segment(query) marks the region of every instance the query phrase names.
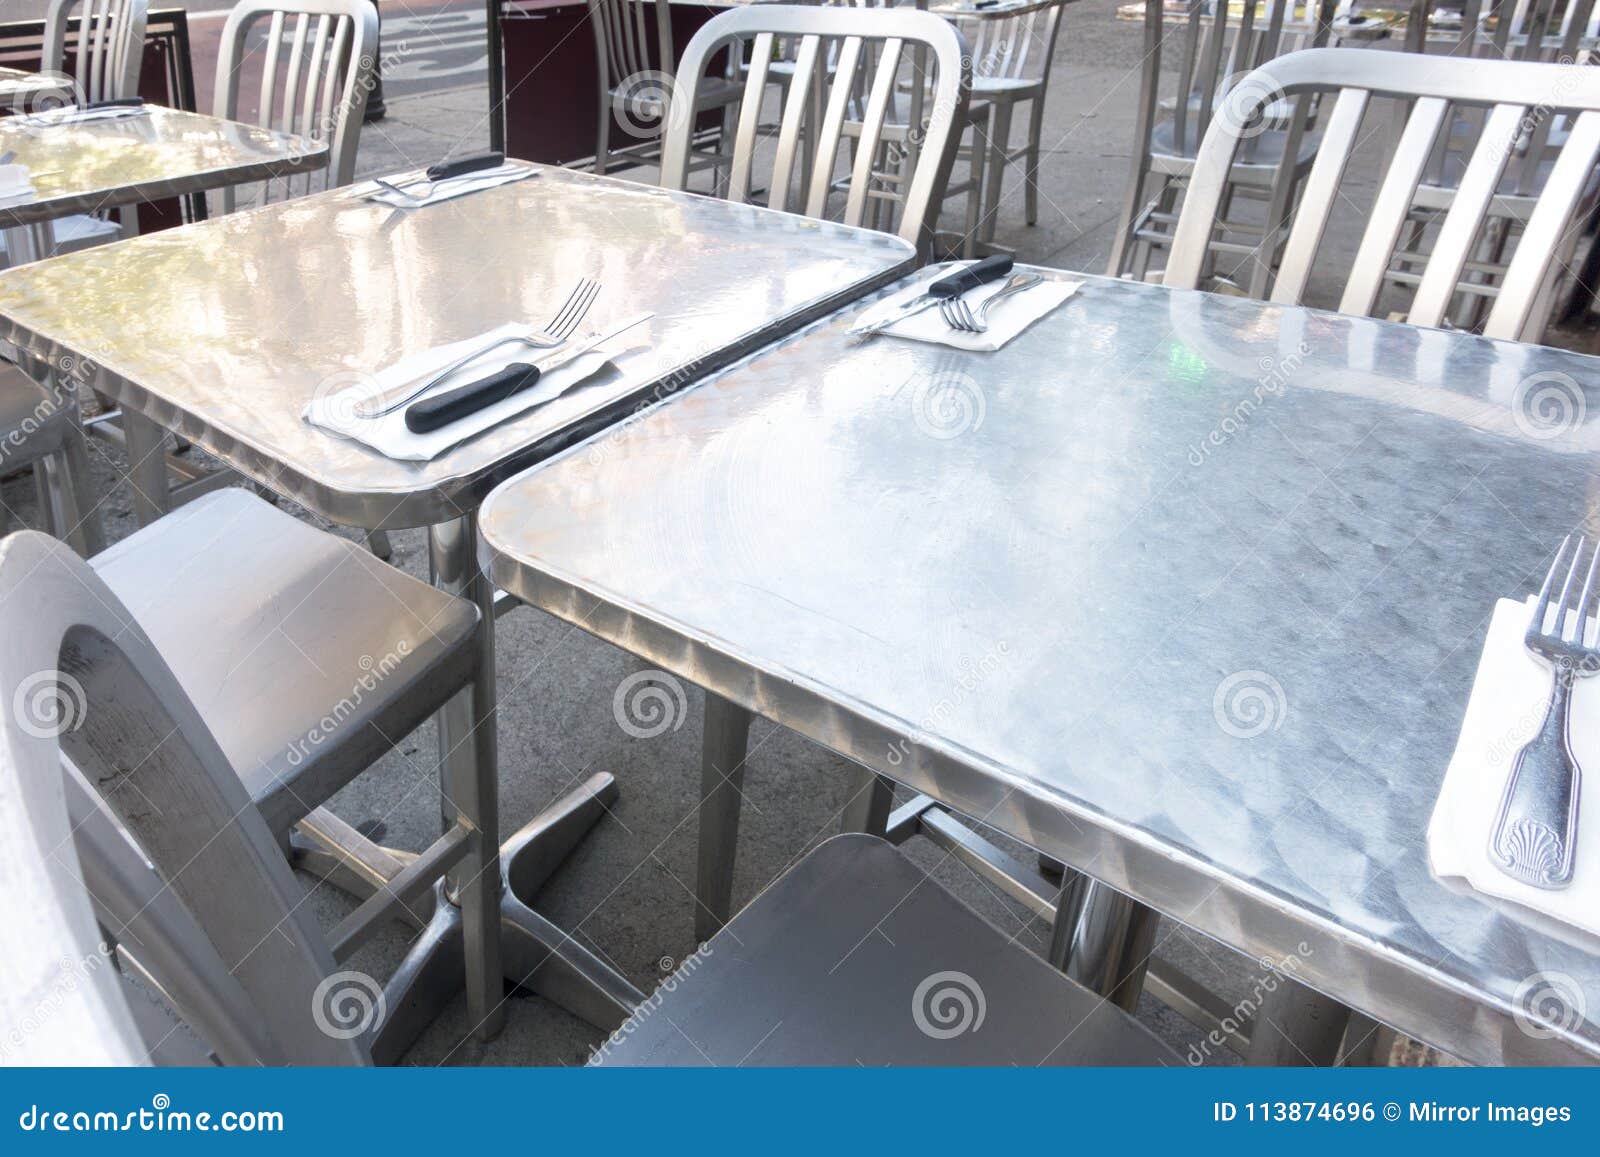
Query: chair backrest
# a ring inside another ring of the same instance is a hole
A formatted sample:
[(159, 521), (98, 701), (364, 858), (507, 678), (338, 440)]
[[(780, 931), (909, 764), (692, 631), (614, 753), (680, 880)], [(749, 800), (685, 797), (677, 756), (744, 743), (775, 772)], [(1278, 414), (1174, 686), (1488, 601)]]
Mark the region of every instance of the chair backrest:
[(596, 42), (597, 59), (602, 89), (615, 86), (625, 79), (647, 73), (670, 77), (675, 59), (671, 27), (671, 6), (668, 0), (587, 0), (587, 7)]
[[(0, 541), (0, 607), (6, 644), (0, 651), (0, 694), (9, 708), (0, 721), (0, 796), (21, 795), (50, 827), (0, 846), (0, 860), (31, 855), (56, 884), (49, 892), (20, 889), (0, 933), (0, 971), (20, 961), (34, 974), (42, 952), (56, 961), (85, 944), (83, 893), (69, 888), (81, 875), (73, 842), (54, 839), (65, 809), (61, 754), (69, 757), (190, 913), (243, 992), (264, 1038), (277, 1044), (280, 1053), (262, 1060), (303, 1064), (361, 1064), (369, 1060), (364, 1042), (318, 1027), (317, 1002), (337, 967), (284, 857), (239, 779), (174, 676), (118, 598), (90, 567), (58, 541), (36, 532), (20, 532)], [(36, 1024), (58, 1050), (123, 1058), (130, 1046), (127, 1020), (116, 1013), (101, 980)], [(48, 921), (29, 910), (53, 902), (58, 914)], [(9, 829), (20, 813), (4, 805), (0, 820)], [(51, 1044), (30, 1045), (33, 1055), (49, 1055)]]
[(134, 97), (138, 91), (148, 14), (148, 0), (52, 0), (47, 13), (42, 67), (46, 73), (64, 74), (68, 26), (76, 13), (78, 20), (73, 76), (76, 96), (81, 102)]
[[(1297, 0), (1188, 0), (1179, 49), (1177, 99), (1173, 112), (1173, 142), (1179, 154), (1193, 154), (1203, 140), (1218, 109), (1233, 88), (1252, 71), (1282, 54), (1324, 44), (1330, 34), (1333, 9), (1332, 0), (1317, 0), (1317, 15), (1309, 22), (1296, 11), (1303, 6), (1309, 12), (1313, 3)], [(1145, 69), (1160, 70), (1161, 41), (1167, 38), (1164, 23), (1157, 21), (1147, 26)], [(1158, 29), (1162, 38), (1151, 45), (1147, 34)], [(1148, 99), (1154, 100), (1154, 88), (1150, 86)]]
[(1023, 4), (990, 11), (976, 11), (953, 16), (952, 20), (967, 38), (971, 47), (974, 80), (1043, 81), (1048, 78), (1063, 9), (1072, 0), (1030, 0)]
[[(324, 189), (345, 185), (353, 179), (360, 132), (369, 94), (373, 88), (378, 46), (378, 15), (371, 0), (242, 0), (230, 13), (221, 36), (214, 106), (215, 116), (233, 120), (243, 120), (241, 96), (250, 31), (265, 20), (266, 37), (259, 59), (260, 75), (253, 124), (307, 137), (329, 145), (329, 164), (320, 181)], [(315, 191), (317, 173), (266, 184), (262, 195), (269, 200), (277, 188), (286, 196)], [(231, 190), (223, 191), (224, 208), (231, 210), (235, 201)]]
[[(769, 208), (827, 217), (841, 146), (855, 145), (839, 219), (848, 225), (862, 226), (869, 204), (900, 201), (899, 235), (927, 252), (970, 97), (971, 61), (963, 38), (950, 23), (930, 13), (908, 9), (755, 5), (723, 12), (706, 23), (689, 42), (680, 64), (664, 135), (661, 183), (666, 188), (684, 189), (694, 128), (696, 95), (711, 62), (725, 48), (741, 60), (746, 42), (751, 45), (727, 180), (727, 197), (744, 202), (760, 183), (753, 175), (762, 102), (768, 86), (769, 66), (781, 37), (798, 41), (766, 189)], [(922, 124), (904, 126), (897, 145), (886, 134), (898, 86), (907, 85), (924, 94)], [(803, 127), (814, 95), (824, 113), (811, 141), (813, 159), (802, 188), (792, 189)], [(908, 146), (916, 152), (908, 180), (886, 179), (878, 167), (880, 150)], [(921, 70), (921, 76), (903, 77), (905, 70)]]
[[(1490, 336), (1521, 340), (1542, 330), (1543, 318), (1533, 317), (1534, 307), (1600, 154), (1600, 70), (1579, 66), (1462, 59), (1340, 49), (1316, 49), (1283, 57), (1264, 66), (1248, 81), (1257, 105), (1280, 95), (1338, 92), (1313, 165), (1306, 179), (1270, 299), (1286, 303), (1300, 302), (1364, 119), (1374, 95), (1412, 102), (1410, 114), (1364, 222), (1359, 246), (1338, 309), (1353, 314), (1372, 315), (1431, 150), (1453, 107), (1488, 108), (1485, 127), (1470, 158), (1411, 302), (1408, 320), (1419, 325), (1440, 326), (1506, 169), (1520, 143), (1540, 120), (1563, 113), (1575, 118), (1533, 209), (1525, 222), (1483, 331)], [(1164, 283), (1185, 288), (1197, 287), (1230, 166), (1252, 109), (1242, 106), (1231, 116), (1217, 119), (1202, 146), (1174, 238)]]
[[(1408, 51), (1502, 59), (1571, 63), (1587, 42), (1592, 43), (1600, 29), (1600, 14), (1596, 14), (1594, 0), (1427, 0), (1419, 9), (1431, 19), (1416, 27), (1408, 27), (1402, 45)], [(1459, 13), (1460, 25), (1454, 38), (1430, 22), (1436, 9)]]

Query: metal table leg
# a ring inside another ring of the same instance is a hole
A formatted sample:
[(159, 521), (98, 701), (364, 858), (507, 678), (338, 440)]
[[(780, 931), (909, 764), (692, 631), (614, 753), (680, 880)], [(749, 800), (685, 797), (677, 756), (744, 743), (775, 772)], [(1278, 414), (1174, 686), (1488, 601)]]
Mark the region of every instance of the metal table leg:
[(745, 758), (752, 712), (708, 691), (704, 714), (695, 919), (696, 942), (704, 944), (726, 924), (731, 915), (731, 898)]
[(170, 509), (170, 495), (167, 475), (166, 430), (144, 415), (128, 407), (122, 407), (122, 422), (129, 467), (129, 479), (133, 489), (133, 509), (140, 526), (149, 525)]
[(1136, 1010), (1160, 917), (1154, 910), (1080, 873), (1068, 870), (1059, 896), (1048, 959), (1073, 979), (1131, 1013)]
[(1351, 1009), (1285, 976), (1273, 991), (1267, 994), (1252, 1021), (1247, 1063), (1254, 1066), (1326, 1066), (1336, 1063), (1352, 1014)]
[(885, 834), (892, 805), (894, 785), (893, 781), (859, 765), (853, 769), (850, 794), (841, 817), (841, 831), (847, 833), (857, 832), (880, 836)]
[[(430, 529), (429, 546), (435, 584), (475, 602), (482, 613), (478, 667), (473, 686), (448, 703), (439, 716), (442, 821), (447, 829), (463, 818), (480, 833), (475, 845), (433, 889), (432, 914), (385, 990), (386, 1017), (371, 1045), (378, 1064), (395, 1063), (452, 998), (465, 977), (473, 1035), (486, 1040), (499, 1031), (505, 1016), (503, 981), (529, 989), (609, 1033), (620, 1025), (645, 996), (624, 977), (531, 907), (537, 891), (618, 796), (613, 776), (599, 772), (533, 819), (501, 846), (498, 840), (493, 623), (495, 619), (494, 588), (476, 565), (476, 520), (471, 515)], [(415, 857), (367, 841), (321, 808), (301, 823), (290, 848), (297, 867), (320, 872), (329, 881), (363, 898), (382, 888)]]

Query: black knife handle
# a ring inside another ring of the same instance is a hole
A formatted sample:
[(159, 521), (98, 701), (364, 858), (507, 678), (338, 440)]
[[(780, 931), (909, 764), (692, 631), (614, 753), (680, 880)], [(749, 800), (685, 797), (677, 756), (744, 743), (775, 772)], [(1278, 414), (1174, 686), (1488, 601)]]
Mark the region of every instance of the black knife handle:
[(143, 107), (147, 101), (142, 97), (106, 99), (87, 102), (77, 107), (82, 111), (116, 108), (126, 108)]
[(514, 363), (482, 379), (425, 399), (412, 405), (405, 413), (406, 428), (414, 433), (428, 433), (450, 424), (533, 386), (540, 378), (541, 370), (536, 366), (525, 363)]
[(1010, 255), (995, 254), (968, 265), (932, 283), (927, 292), (937, 298), (953, 298), (985, 284), (998, 280), (1011, 272), (1015, 260)]
[(488, 169), (498, 168), (505, 163), (505, 155), (500, 152), (488, 152), (438, 163), (431, 166), (426, 170), (426, 177), (431, 181), (440, 181)]

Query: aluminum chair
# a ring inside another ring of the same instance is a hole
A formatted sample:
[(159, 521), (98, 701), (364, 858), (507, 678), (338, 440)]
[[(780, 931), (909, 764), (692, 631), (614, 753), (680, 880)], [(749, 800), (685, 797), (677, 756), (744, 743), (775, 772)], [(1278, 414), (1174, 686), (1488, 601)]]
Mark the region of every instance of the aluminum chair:
[[(89, 584), (52, 583), (96, 592), (95, 602), (113, 609), (121, 633), (146, 640), (180, 689), (182, 710), (209, 724), (207, 735), (261, 836), (286, 873), (290, 851), (296, 864), (342, 882), (354, 870), (321, 840), (338, 821), (319, 806), (440, 707), (471, 690), (480, 618), (474, 605), (388, 567), (348, 541), (320, 532), (239, 489), (209, 494), (134, 534), (72, 573)], [(82, 807), (83, 854), (104, 925), (227, 1063), (249, 1063), (262, 1038), (234, 1025), (226, 980), (200, 960), (181, 913), (162, 906), (160, 891), (115, 840), (116, 828)], [(439, 905), (446, 872), (464, 912), (498, 902), (500, 878), (483, 866), (498, 850), (481, 846), (473, 792), (447, 783), (449, 827), (439, 841), (415, 858), (396, 853), (398, 874), (383, 881), (331, 938), (331, 956), (347, 957), (391, 917), (424, 924)], [(390, 983), (388, 1006), (400, 1022), (418, 972), (407, 963)], [(468, 977), (475, 1021), (501, 996), (499, 983), (476, 993)], [(211, 940), (234, 935), (191, 907), (194, 918)], [(104, 752), (138, 759), (138, 741)], [(7, 613), (25, 614), (26, 603), (0, 599)], [(68, 747), (91, 783), (105, 782)], [(409, 1040), (390, 1037), (385, 1047), (388, 1059)], [(162, 691), (165, 710), (176, 718), (179, 701)], [(412, 955), (431, 961), (431, 949), (420, 939)], [(145, 845), (145, 853), (161, 868), (155, 849)], [(316, 809), (316, 820), (290, 828)]]
[(1177, 1057), (1127, 1013), (1088, 991), (981, 919), (889, 844), (870, 835), (839, 835), (822, 844), (767, 888), (681, 968), (591, 1059), (599, 1066), (792, 1066), (1170, 1065)]
[[(93, 493), (85, 442), (74, 400), (58, 388), (47, 389), (34, 383), (20, 369), (8, 362), (0, 361), (0, 470), (8, 471), (32, 466), (38, 491), (40, 512), (50, 533), (65, 541), (85, 557), (99, 551), (104, 543)], [(10, 512), (0, 504), (0, 531), (4, 530)]]
[[(728, 199), (746, 202), (761, 183), (753, 175), (762, 100), (776, 43), (783, 37), (798, 40), (793, 72), (782, 107), (773, 164), (765, 180), (765, 205), (818, 218), (827, 215), (841, 146), (854, 146), (838, 218), (852, 226), (866, 225), (869, 208), (893, 202), (899, 214), (897, 233), (925, 253), (931, 250), (934, 228), (957, 145), (957, 127), (965, 123), (971, 68), (963, 38), (949, 23), (932, 14), (912, 10), (770, 5), (728, 10), (708, 21), (694, 36), (682, 57), (663, 149), (661, 185), (683, 190), (687, 180), (693, 118), (682, 111), (694, 108), (710, 62), (726, 49), (742, 57), (747, 41), (750, 46), (728, 176)], [(930, 79), (928, 130), (919, 137), (909, 180), (886, 181), (881, 175), (883, 150), (898, 146), (886, 131), (902, 64), (925, 53)], [(812, 145), (813, 162), (808, 173), (798, 159), (809, 107), (818, 93), (823, 97)], [(860, 94), (865, 94), (857, 129), (847, 138), (846, 125)]]
[[(974, 104), (982, 103), (988, 108), (987, 126), (975, 132), (971, 149), (973, 165), (982, 179), (982, 239), (989, 243), (994, 236), (1005, 168), (1022, 161), (1025, 219), (1029, 226), (1038, 222), (1038, 172), (1044, 111), (1053, 57), (1063, 9), (1070, 0), (1030, 0), (1022, 5), (952, 17), (972, 45), (973, 70), (972, 97)], [(1010, 147), (1011, 121), (1015, 108), (1025, 103), (1030, 111), (1026, 141), (1016, 149)]]
[[(1407, 319), (1416, 325), (1441, 326), (1501, 181), (1532, 116), (1566, 115), (1573, 125), (1523, 226), (1482, 331), (1492, 337), (1538, 341), (1548, 315), (1555, 259), (1571, 229), (1600, 152), (1600, 72), (1588, 67), (1430, 57), (1425, 67), (1406, 54), (1316, 48), (1272, 61), (1245, 79), (1258, 106), (1276, 94), (1336, 96), (1297, 211), (1273, 222), (1289, 229), (1283, 259), (1268, 295), (1273, 302), (1298, 303), (1302, 298), (1363, 121), (1374, 95), (1415, 102), (1365, 220), (1359, 248), (1343, 286), (1340, 311), (1368, 316), (1378, 311), (1380, 292), (1430, 154), (1452, 108), (1475, 107), (1491, 110), (1411, 300)], [(1251, 109), (1245, 106), (1241, 117), (1215, 120), (1199, 154), (1173, 242), (1165, 277), (1168, 286), (1197, 287), (1241, 132)]]
[[(114, 988), (116, 973), (94, 935), (81, 879), (93, 878), (97, 852), (74, 852), (97, 839), (72, 813), (74, 798), (90, 792), (138, 842), (160, 882), (153, 891), (136, 876), (123, 881), (149, 899), (165, 896), (192, 916), (188, 932), (212, 959), (198, 963), (228, 994), (215, 1025), (218, 1041), (246, 1041), (239, 1053), (222, 1057), (234, 1063), (353, 1064), (370, 1059), (363, 1036), (328, 1031), (316, 1021), (338, 966), (304, 904), (304, 895), (216, 735), (196, 709), (181, 679), (102, 576), (56, 541), (35, 532), (21, 532), (0, 542), (0, 604), (5, 607), (7, 647), (0, 649), (0, 688), (17, 706), (0, 723), (0, 823), (8, 832), (1, 851), (9, 878), (22, 858), (46, 886), (19, 892), (4, 927), (4, 968), (22, 982), (0, 985), (7, 1005), (45, 987), (55, 997), (51, 1014), (21, 1046), (28, 1061), (139, 1063), (147, 1048)], [(242, 514), (218, 494), (212, 514)], [(140, 911), (126, 932), (153, 932)], [(83, 771), (82, 778), (63, 774), (62, 755)], [(95, 898), (96, 918), (107, 923), (103, 897)], [(215, 637), (224, 631), (216, 619), (203, 624)], [(170, 579), (174, 556), (164, 557), (166, 577)], [(262, 716), (264, 700), (251, 705)]]
[[(1189, 0), (1186, 20), (1177, 32), (1169, 32), (1159, 3), (1147, 6), (1140, 97), (1133, 150), (1133, 167), (1108, 266), (1109, 275), (1148, 278), (1152, 251), (1170, 246), (1177, 202), (1194, 172), (1196, 154), (1214, 120), (1236, 117), (1238, 105), (1255, 95), (1242, 84), (1251, 71), (1282, 53), (1328, 41), (1334, 10), (1333, 0), (1317, 0), (1316, 17), (1310, 24), (1291, 20), (1296, 0), (1244, 0), (1236, 18), (1228, 0)], [(1301, 133), (1290, 148), (1289, 125), (1294, 109), (1278, 96), (1261, 106), (1263, 118), (1251, 124), (1246, 144), (1235, 156), (1224, 206), (1225, 233), (1246, 235), (1246, 241), (1230, 241), (1220, 234), (1212, 239), (1211, 254), (1250, 263), (1249, 292), (1259, 294), (1267, 279), (1281, 239), (1258, 225), (1227, 219), (1236, 192), (1267, 201), (1265, 220), (1281, 220), (1317, 150), (1315, 133)], [(1167, 118), (1159, 119), (1162, 50), (1172, 34), (1180, 38), (1178, 95)], [(1293, 158), (1289, 182), (1276, 181), (1285, 156)]]
[[(598, 131), (592, 171), (605, 175), (619, 156), (633, 165), (658, 160), (674, 86), (674, 48), (671, 27), (671, 4), (666, 0), (647, 3), (630, 0), (586, 0), (595, 40), (598, 77)], [(738, 104), (743, 90), (737, 82), (710, 78), (697, 91), (691, 122), (697, 127), (706, 112)], [(724, 131), (711, 154), (697, 153), (690, 159), (692, 169), (716, 168), (723, 164)], [(630, 134), (643, 139), (637, 144), (620, 149), (611, 148), (612, 120), (619, 120)]]
[[(370, 0), (243, 0), (230, 12), (222, 33), (214, 102), (214, 116), (301, 135), (330, 146), (327, 170), (266, 182), (261, 188), (262, 201), (273, 200), (275, 188), (284, 198), (347, 184), (353, 179), (360, 132), (369, 95), (373, 89), (379, 32), (377, 11)], [(267, 23), (259, 86), (252, 106), (247, 106), (240, 92), (250, 33), (262, 20)], [(235, 208), (237, 191), (231, 187), (220, 193), (224, 212)]]

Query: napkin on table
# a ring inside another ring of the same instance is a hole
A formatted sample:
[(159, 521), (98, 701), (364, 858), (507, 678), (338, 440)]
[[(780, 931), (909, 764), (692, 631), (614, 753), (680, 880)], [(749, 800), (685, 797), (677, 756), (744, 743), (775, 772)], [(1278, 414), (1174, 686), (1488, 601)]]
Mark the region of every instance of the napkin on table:
[[(531, 332), (532, 327), (518, 323), (505, 325), (474, 338), (429, 350), (406, 358), (356, 384), (313, 399), (302, 411), (302, 417), (312, 425), (360, 442), (390, 458), (405, 461), (429, 461), (476, 434), (503, 423), (583, 382), (606, 366), (610, 356), (602, 350), (592, 351), (543, 376), (534, 386), (435, 431), (415, 434), (405, 426), (405, 413), (420, 397), (379, 418), (363, 418), (356, 415), (357, 404), (410, 383), (418, 385), (474, 349), (479, 349), (500, 338)], [(530, 363), (562, 352), (558, 349), (542, 350), (522, 344), (506, 344), (472, 361), (428, 391), (428, 396), (487, 377), (515, 362)]]
[(364, 200), (397, 208), (419, 208), (446, 201), (478, 191), (518, 181), (538, 174), (538, 169), (519, 162), (509, 161), (498, 167), (444, 180), (436, 184), (424, 196), (419, 191), (430, 188), (426, 180), (415, 173), (384, 179), (408, 191), (417, 191), (422, 199), (414, 200), (389, 191), (369, 181), (358, 186), (357, 195)]
[(1540, 726), (1553, 681), (1552, 668), (1529, 652), (1523, 644), (1535, 599), (1524, 602), (1502, 599), (1496, 604), (1455, 750), (1444, 779), (1427, 834), (1430, 867), (1437, 876), (1459, 878), (1477, 892), (1536, 911), (1557, 922), (1600, 937), (1600, 803), (1600, 708), (1600, 675), (1578, 679), (1573, 690), (1569, 728), (1570, 747), (1588, 783), (1581, 783), (1573, 878), (1567, 887), (1557, 890), (1538, 889), (1504, 874), (1490, 859), (1489, 840), (1502, 795), (1518, 751)]
[(19, 164), (0, 165), (0, 202), (7, 202), (23, 198), (33, 198), (38, 194), (31, 182), (31, 175), (27, 166)]
[[(996, 351), (1073, 295), (1082, 283), (1048, 279), (996, 305), (986, 320), (989, 330), (976, 334), (952, 329), (945, 321), (937, 304), (882, 331), (879, 336), (906, 338), (972, 351)], [(901, 305), (922, 294), (930, 284), (949, 274), (948, 267), (933, 271), (913, 285), (876, 304), (857, 319), (860, 324), (891, 314)], [(975, 313), (983, 301), (1002, 290), (1008, 278), (1003, 278), (964, 294), (962, 299)]]

